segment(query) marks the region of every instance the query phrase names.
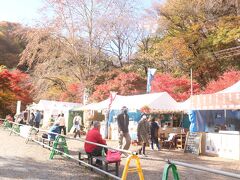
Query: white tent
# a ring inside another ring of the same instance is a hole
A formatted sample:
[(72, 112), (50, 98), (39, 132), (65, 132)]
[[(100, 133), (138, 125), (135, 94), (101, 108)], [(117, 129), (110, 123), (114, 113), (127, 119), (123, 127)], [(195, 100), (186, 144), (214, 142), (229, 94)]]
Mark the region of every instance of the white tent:
[(229, 93), (240, 92), (240, 79), (238, 82), (227, 88), (221, 91), (217, 92), (218, 93)]
[(187, 100), (185, 102), (179, 103), (179, 109), (182, 109), (183, 111), (192, 110), (213, 110), (232, 109), (240, 109), (240, 81), (238, 81), (238, 82), (231, 86), (223, 90), (216, 93), (210, 94), (193, 95)]
[(187, 101), (182, 102), (178, 102), (178, 108), (179, 110), (187, 112), (187, 111), (191, 109), (191, 97), (186, 100)]
[(130, 109), (136, 109), (140, 110), (142, 107), (147, 106), (153, 111), (175, 111), (177, 107), (177, 103), (169, 94), (165, 92), (160, 92), (162, 93), (155, 93), (138, 95), (128, 96), (117, 96), (113, 102), (111, 106), (111, 109), (120, 109), (123, 107), (121, 106), (126, 106)]
[(109, 106), (109, 98), (105, 100), (98, 103), (92, 103), (82, 107), (81, 109), (84, 110), (103, 110), (108, 108)]
[(66, 121), (66, 125), (68, 126), (67, 119), (68, 121), (69, 114), (69, 110), (74, 108), (82, 106), (83, 105), (79, 103), (65, 102), (56, 101), (44, 100), (40, 100), (38, 104), (32, 104), (34, 105), (30, 106), (30, 110), (38, 110), (43, 111), (43, 126), (47, 126), (49, 120), (51, 116), (52, 115), (56, 117), (58, 114), (63, 113)]
[[(147, 106), (152, 110), (155, 111), (176, 111), (178, 106), (176, 101), (167, 93), (166, 92), (162, 92), (160, 93), (156, 93), (137, 95), (127, 96), (123, 96), (117, 95), (113, 101), (110, 107), (110, 109), (118, 110), (122, 108), (122, 106), (126, 106), (131, 110), (140, 110), (142, 107)], [(101, 110), (109, 108), (110, 101), (109, 98), (105, 100), (98, 103), (94, 103), (84, 106), (83, 109), (87, 110)]]

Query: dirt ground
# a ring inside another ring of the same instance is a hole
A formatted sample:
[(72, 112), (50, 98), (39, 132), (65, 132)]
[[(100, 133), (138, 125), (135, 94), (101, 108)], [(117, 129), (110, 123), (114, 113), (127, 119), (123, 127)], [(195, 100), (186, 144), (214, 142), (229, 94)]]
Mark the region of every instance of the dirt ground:
[[(69, 179), (73, 180), (78, 179), (84, 180), (97, 179), (107, 179), (104, 175), (94, 172), (92, 172), (86, 168), (78, 165), (76, 161), (66, 159), (66, 158), (58, 155), (54, 156), (54, 160), (49, 160), (50, 151), (47, 149), (33, 142), (25, 143), (25, 139), (16, 135), (9, 136), (9, 131), (0, 128), (0, 137), (1, 141), (0, 152), (0, 179)], [(150, 151), (148, 147), (147, 152), (148, 157), (159, 158), (164, 158), (199, 165), (213, 169), (218, 169), (230, 172), (240, 173), (240, 161), (230, 160), (217, 157), (198, 156), (184, 153), (178, 150), (172, 150)], [(181, 180), (200, 180), (204, 179), (213, 180), (221, 180), (225, 179), (230, 180), (236, 179), (214, 174), (177, 166), (179, 174)], [(166, 162), (141, 159), (141, 164), (143, 171), (144, 177), (146, 180), (161, 179), (164, 167)], [(70, 151), (70, 154), (77, 158), (78, 151), (83, 148), (83, 143), (77, 140), (67, 140), (68, 147)], [(139, 179), (136, 173), (128, 173), (128, 179)], [(121, 175), (127, 158), (123, 158), (121, 162), (120, 173)], [(117, 141), (108, 141), (107, 144), (113, 147), (117, 147)], [(136, 150), (137, 146), (132, 146), (130, 150)], [(134, 167), (135, 163), (131, 163), (131, 166)]]

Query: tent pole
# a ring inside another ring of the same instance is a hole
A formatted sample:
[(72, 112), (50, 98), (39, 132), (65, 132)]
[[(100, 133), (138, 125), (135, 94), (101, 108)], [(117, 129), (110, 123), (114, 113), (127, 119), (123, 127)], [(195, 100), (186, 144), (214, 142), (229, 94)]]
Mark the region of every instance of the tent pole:
[(226, 119), (227, 114), (226, 113), (226, 109), (224, 109), (224, 113), (225, 123), (226, 125), (227, 117)]

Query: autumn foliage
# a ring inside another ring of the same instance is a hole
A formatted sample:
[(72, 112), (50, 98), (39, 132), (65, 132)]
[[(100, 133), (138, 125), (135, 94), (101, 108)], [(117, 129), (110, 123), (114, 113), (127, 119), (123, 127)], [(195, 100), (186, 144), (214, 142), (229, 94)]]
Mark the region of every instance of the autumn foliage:
[(64, 92), (59, 95), (59, 100), (62, 101), (72, 102), (81, 103), (83, 99), (83, 94), (84, 88), (82, 84), (80, 83), (72, 83), (67, 86), (67, 91)]
[(222, 75), (216, 80), (210, 81), (207, 85), (205, 91), (203, 93), (209, 94), (210, 93), (214, 93), (222, 90), (231, 86), (237, 82), (240, 81), (240, 71), (232, 70), (227, 72), (226, 72)]
[[(190, 97), (191, 93), (191, 84), (190, 79), (183, 76), (184, 77), (173, 77), (172, 75), (168, 74), (156, 74), (153, 81), (152, 80), (152, 85), (151, 92), (166, 92), (170, 94), (176, 101), (183, 101)], [(193, 83), (193, 94), (198, 94), (200, 91), (200, 87), (198, 83), (194, 82)]]
[(142, 78), (142, 77), (135, 73), (131, 72), (132, 73), (121, 73), (116, 77), (102, 84), (95, 87), (95, 90), (90, 98), (95, 101), (100, 101), (105, 99), (109, 97), (110, 91), (114, 91), (118, 93), (118, 95), (129, 95), (145, 93), (146, 91), (146, 80)]
[(19, 99), (21, 102), (23, 107), (28, 104), (32, 102), (32, 99), (30, 95), (32, 86), (30, 82), (29, 81), (29, 77), (28, 75), (17, 70), (15, 70), (11, 72), (6, 69), (4, 69), (0, 71), (0, 103), (1, 115), (5, 115), (11, 113), (15, 113), (16, 109), (16, 103)]

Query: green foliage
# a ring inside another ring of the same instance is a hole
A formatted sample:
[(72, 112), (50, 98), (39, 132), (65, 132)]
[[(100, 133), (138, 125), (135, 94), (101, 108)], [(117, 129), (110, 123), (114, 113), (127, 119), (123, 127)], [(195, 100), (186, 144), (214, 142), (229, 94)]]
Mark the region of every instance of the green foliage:
[(236, 40), (240, 38), (240, 17), (224, 17), (218, 21), (216, 25), (219, 28), (214, 28), (211, 32), (211, 33), (208, 37), (208, 42), (207, 40), (206, 45), (209, 43), (212, 46), (218, 48), (224, 47), (224, 46), (228, 47), (228, 45), (235, 44)]

